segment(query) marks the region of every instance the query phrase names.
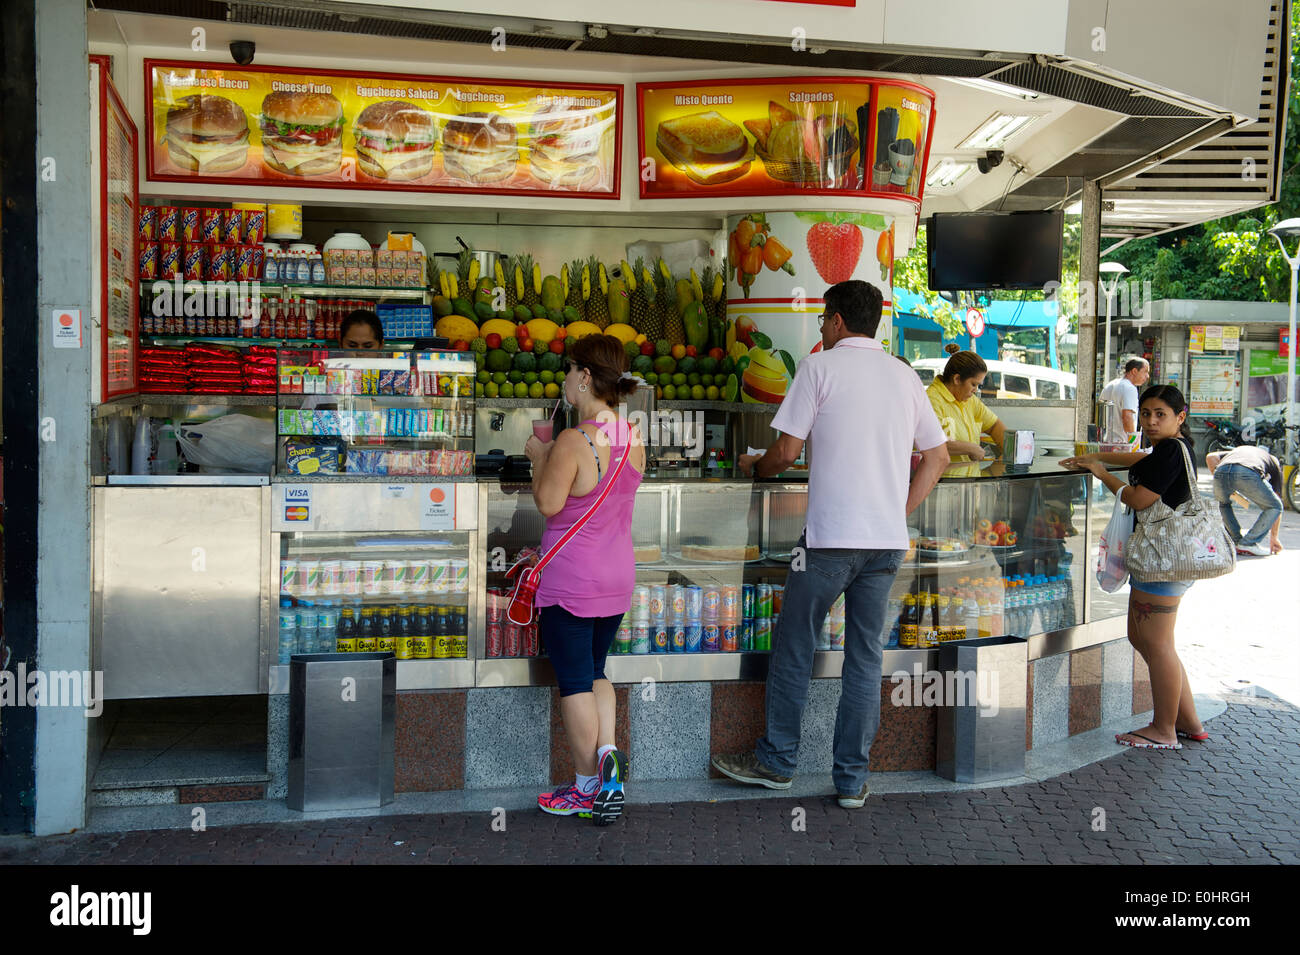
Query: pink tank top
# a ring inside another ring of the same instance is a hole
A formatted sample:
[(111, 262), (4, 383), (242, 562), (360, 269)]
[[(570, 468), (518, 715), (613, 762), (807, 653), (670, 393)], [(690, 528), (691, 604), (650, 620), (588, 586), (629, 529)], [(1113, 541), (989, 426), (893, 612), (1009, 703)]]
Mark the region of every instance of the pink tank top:
[[(537, 607), (558, 605), (578, 617), (603, 617), (626, 613), (630, 608), (630, 600), (635, 580), (635, 566), (631, 534), (631, 526), (636, 492), (642, 478), (629, 459), (613, 489), (591, 518), (544, 569), (535, 602)], [(567, 531), (595, 500), (608, 483), (622, 455), (628, 439), (628, 422), (619, 418), (614, 435), (610, 433), (614, 426), (590, 422), (598, 425), (611, 442), (609, 462), (595, 488), (585, 496), (569, 496), (560, 512), (548, 519), (540, 545), (544, 553)]]

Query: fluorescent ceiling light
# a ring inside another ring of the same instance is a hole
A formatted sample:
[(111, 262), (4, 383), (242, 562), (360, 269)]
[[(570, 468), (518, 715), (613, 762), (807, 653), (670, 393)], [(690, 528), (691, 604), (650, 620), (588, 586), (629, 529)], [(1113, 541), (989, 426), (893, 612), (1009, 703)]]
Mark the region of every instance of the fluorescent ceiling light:
[(956, 147), (960, 149), (991, 149), (1000, 148), (1036, 119), (1038, 115), (1030, 114), (1011, 114), (998, 112), (987, 120)]
[(927, 187), (950, 187), (974, 168), (974, 164), (969, 162), (957, 162), (946, 156), (927, 174), (926, 183)]
[(1039, 93), (992, 80), (980, 78), (968, 78), (944, 77), (950, 82), (1024, 101), (1032, 101), (1039, 97)]

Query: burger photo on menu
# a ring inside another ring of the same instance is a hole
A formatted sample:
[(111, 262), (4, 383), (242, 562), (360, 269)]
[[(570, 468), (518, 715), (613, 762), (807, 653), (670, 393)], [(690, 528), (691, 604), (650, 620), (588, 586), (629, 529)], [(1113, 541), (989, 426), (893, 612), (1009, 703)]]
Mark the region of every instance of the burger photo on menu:
[(264, 162), (269, 168), (285, 174), (299, 176), (316, 176), (338, 171), (341, 165), (343, 114), (341, 102), (333, 94), (275, 91), (266, 96), (262, 104), (260, 124)]
[(467, 112), (447, 121), (442, 131), (443, 167), (446, 175), (479, 186), (502, 181), (513, 175), (520, 160), (516, 125), (495, 114), (484, 112)]
[(613, 103), (590, 108), (552, 102), (539, 109), (532, 117), (529, 133), (529, 167), (536, 178), (557, 190), (584, 191), (598, 185), (602, 177), (601, 147), (605, 134), (613, 129)]
[(218, 95), (194, 94), (183, 97), (168, 108), (164, 138), (170, 161), (181, 169), (203, 174), (217, 174), (239, 169), (247, 160), (249, 131), (247, 117), (243, 109), (230, 99)]
[(358, 168), (365, 175), (375, 179), (407, 181), (420, 178), (431, 173), (437, 139), (437, 128), (432, 114), (408, 102), (397, 100), (385, 100), (366, 107), (355, 119), (353, 129)]

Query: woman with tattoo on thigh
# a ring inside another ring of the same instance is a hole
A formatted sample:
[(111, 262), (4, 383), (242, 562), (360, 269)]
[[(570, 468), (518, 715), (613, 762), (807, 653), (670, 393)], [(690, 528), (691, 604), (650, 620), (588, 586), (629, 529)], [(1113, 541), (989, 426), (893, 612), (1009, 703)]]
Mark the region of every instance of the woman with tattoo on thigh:
[[(1154, 714), (1150, 725), (1116, 736), (1117, 743), (1140, 748), (1180, 749), (1179, 737), (1200, 742), (1209, 739), (1197, 715), (1188, 679), (1175, 650), (1174, 625), (1180, 600), (1192, 582), (1144, 582), (1131, 574), (1127, 638), (1147, 664), (1150, 675)], [(1123, 503), (1136, 511), (1145, 510), (1161, 500), (1172, 509), (1185, 502), (1196, 489), (1189, 484), (1179, 440), (1191, 450), (1191, 439), (1186, 427), (1187, 408), (1182, 392), (1171, 386), (1153, 386), (1141, 395), (1139, 421), (1151, 449), (1149, 453), (1101, 453), (1065, 459), (1062, 466), (1088, 469), (1113, 493), (1121, 494)], [(1130, 487), (1105, 469), (1107, 464), (1129, 466)]]

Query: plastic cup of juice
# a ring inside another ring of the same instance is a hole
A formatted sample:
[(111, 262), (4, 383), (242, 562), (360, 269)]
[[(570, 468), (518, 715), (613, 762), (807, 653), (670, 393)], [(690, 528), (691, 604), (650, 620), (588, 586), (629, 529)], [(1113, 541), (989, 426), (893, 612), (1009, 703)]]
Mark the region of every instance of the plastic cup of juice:
[(532, 421), (532, 428), (534, 436), (544, 443), (549, 442), (553, 439), (554, 421), (549, 419), (536, 419)]

